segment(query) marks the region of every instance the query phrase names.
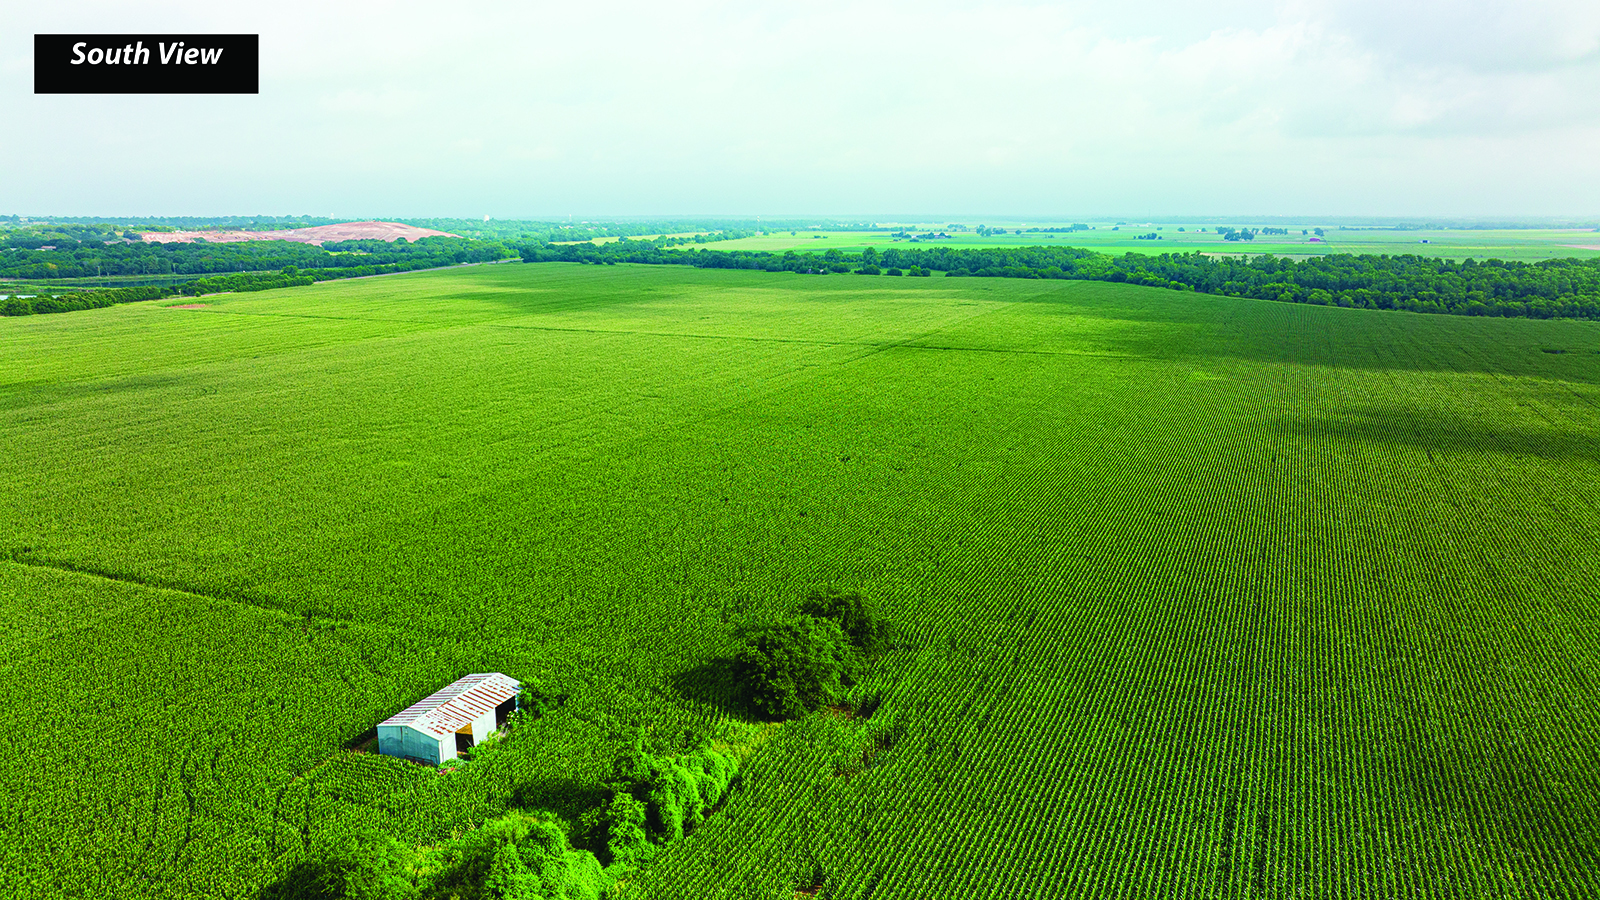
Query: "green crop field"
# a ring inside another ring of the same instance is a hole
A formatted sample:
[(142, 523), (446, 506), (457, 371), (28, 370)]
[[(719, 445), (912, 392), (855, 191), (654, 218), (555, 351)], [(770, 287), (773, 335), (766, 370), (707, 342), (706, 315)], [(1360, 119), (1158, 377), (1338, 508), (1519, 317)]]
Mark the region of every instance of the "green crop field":
[[(0, 746), (0, 897), (265, 898), (328, 837), (373, 824), (410, 844), (434, 844), (512, 806), (551, 810), (574, 824), (631, 734), (738, 734), (750, 753), (727, 805), (614, 887), (613, 896), (653, 898), (1378, 897), (1600, 897), (1600, 329), (1594, 322), (1440, 316), (1253, 301), (1097, 282), (804, 276), (685, 268), (515, 263), (220, 296), (200, 310), (150, 303), (0, 321)], [(747, 620), (787, 609), (818, 584), (856, 587), (877, 599), (898, 633), (866, 678), (897, 729), (863, 751), (859, 723), (825, 712), (755, 730), (707, 686)], [(565, 706), (515, 731), (500, 752), (444, 773), (358, 750), (375, 723), (468, 672), (537, 679), (571, 695)]]
[[(947, 232), (947, 238), (915, 243), (893, 238), (891, 232), (811, 231), (782, 232), (710, 244), (708, 249), (780, 252), (790, 250), (820, 252), (832, 248), (855, 253), (869, 246), (882, 250), (891, 247), (979, 247), (1072, 246), (1119, 255), (1130, 252), (1147, 254), (1194, 252), (1302, 257), (1332, 253), (1412, 255), (1454, 259), (1472, 258), (1529, 261), (1557, 258), (1592, 258), (1600, 255), (1600, 233), (1590, 229), (1467, 229), (1399, 230), (1377, 227), (1363, 227), (1341, 230), (1335, 226), (1325, 227), (1325, 238), (1316, 242), (1299, 232), (1319, 227), (1315, 222), (1292, 226), (1289, 236), (1261, 235), (1252, 241), (1223, 241), (1215, 225), (1133, 224), (1094, 223), (1094, 230), (1073, 233), (1017, 232), (1031, 223), (992, 221), (988, 224), (1007, 230), (1006, 234), (979, 235), (973, 232)], [(913, 233), (937, 232), (945, 226), (931, 223), (906, 227)], [(1135, 235), (1157, 233), (1160, 240), (1138, 240)], [(1231, 224), (1237, 227), (1256, 227), (1256, 223), (1244, 219)], [(1033, 224), (1037, 227), (1060, 227), (1060, 223)]]

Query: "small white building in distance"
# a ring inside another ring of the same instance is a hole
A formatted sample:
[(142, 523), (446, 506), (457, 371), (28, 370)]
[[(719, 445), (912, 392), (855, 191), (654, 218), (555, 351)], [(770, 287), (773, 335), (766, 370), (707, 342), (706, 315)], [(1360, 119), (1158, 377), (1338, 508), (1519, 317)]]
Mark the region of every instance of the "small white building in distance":
[(508, 715), (516, 709), (520, 683), (501, 673), (483, 673), (467, 675), (378, 725), (378, 748), (380, 754), (405, 758), (437, 766), (469, 749), (504, 724)]

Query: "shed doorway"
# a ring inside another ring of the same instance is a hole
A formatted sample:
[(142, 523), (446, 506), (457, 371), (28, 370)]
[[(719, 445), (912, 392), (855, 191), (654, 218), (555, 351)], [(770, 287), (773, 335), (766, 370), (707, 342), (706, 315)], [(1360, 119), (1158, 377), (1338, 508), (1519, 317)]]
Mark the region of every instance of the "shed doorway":
[(455, 732), (455, 748), (457, 754), (462, 754), (470, 750), (474, 745), (474, 740), (471, 723), (468, 724)]

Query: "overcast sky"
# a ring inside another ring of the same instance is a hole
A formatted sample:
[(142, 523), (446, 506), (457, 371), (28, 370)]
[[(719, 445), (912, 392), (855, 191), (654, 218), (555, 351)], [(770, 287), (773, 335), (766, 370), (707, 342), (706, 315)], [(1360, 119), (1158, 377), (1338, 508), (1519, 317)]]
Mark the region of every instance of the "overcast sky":
[[(507, 2), (40, 3), (6, 0), (0, 37), (0, 213), (83, 215), (313, 214), (344, 217), (453, 216), (525, 217), (693, 214), (1195, 214), (1473, 216), (1600, 215), (1600, 3), (1595, 0), (1383, 0), (992, 3), (988, 2), (759, 3), (658, 0), (649, 3)], [(257, 96), (68, 96), (32, 94), (32, 33), (240, 32), (261, 34), (261, 93)]]

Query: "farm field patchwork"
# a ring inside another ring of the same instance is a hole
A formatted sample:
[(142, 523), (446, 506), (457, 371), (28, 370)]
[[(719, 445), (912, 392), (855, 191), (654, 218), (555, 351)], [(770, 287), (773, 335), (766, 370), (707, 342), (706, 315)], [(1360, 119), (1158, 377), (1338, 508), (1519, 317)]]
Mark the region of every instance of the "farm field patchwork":
[[(203, 309), (168, 301), (0, 321), (0, 749), (0, 897), (268, 897), (327, 838), (373, 824), (412, 844), (434, 843), (517, 804), (577, 820), (630, 734), (721, 733), (735, 715), (698, 675), (735, 650), (740, 624), (787, 609), (816, 585), (850, 585), (876, 597), (900, 633), (867, 678), (900, 728), (869, 760), (852, 758), (828, 712), (769, 728), (725, 807), (613, 889), (625, 897), (955, 897), (1596, 896), (1600, 882), (1600, 334), (1594, 322), (1433, 316), (1253, 301), (1097, 282), (821, 277), (663, 267), (512, 263), (210, 298)], [(517, 730), (502, 751), (447, 773), (358, 751), (375, 723), (469, 671), (536, 679), (571, 694), (566, 706)]]
[[(1592, 258), (1600, 255), (1600, 234), (1591, 229), (1465, 229), (1397, 230), (1367, 226), (1345, 230), (1326, 226), (1324, 239), (1316, 242), (1300, 232), (1318, 227), (1316, 221), (1291, 227), (1289, 235), (1259, 235), (1252, 241), (1223, 241), (1216, 224), (1127, 224), (1114, 231), (1111, 223), (1094, 223), (1094, 230), (1072, 233), (1016, 232), (1028, 223), (995, 221), (988, 223), (1008, 233), (981, 235), (971, 232), (948, 232), (946, 239), (914, 243), (882, 231), (799, 231), (793, 235), (783, 232), (707, 244), (706, 249), (780, 252), (789, 250), (822, 252), (832, 248), (855, 253), (869, 246), (882, 250), (892, 247), (949, 247), (960, 248), (1050, 246), (1072, 246), (1117, 255), (1128, 253), (1152, 254), (1190, 252), (1307, 257), (1331, 253), (1408, 255), (1454, 259), (1498, 259), (1530, 262), (1556, 258)], [(1231, 223), (1235, 227), (1257, 227), (1258, 223), (1244, 219)], [(916, 233), (942, 229), (940, 224), (911, 228)], [(1161, 240), (1139, 240), (1136, 235), (1157, 233)], [(1037, 227), (1060, 227), (1062, 223), (1045, 223)]]

